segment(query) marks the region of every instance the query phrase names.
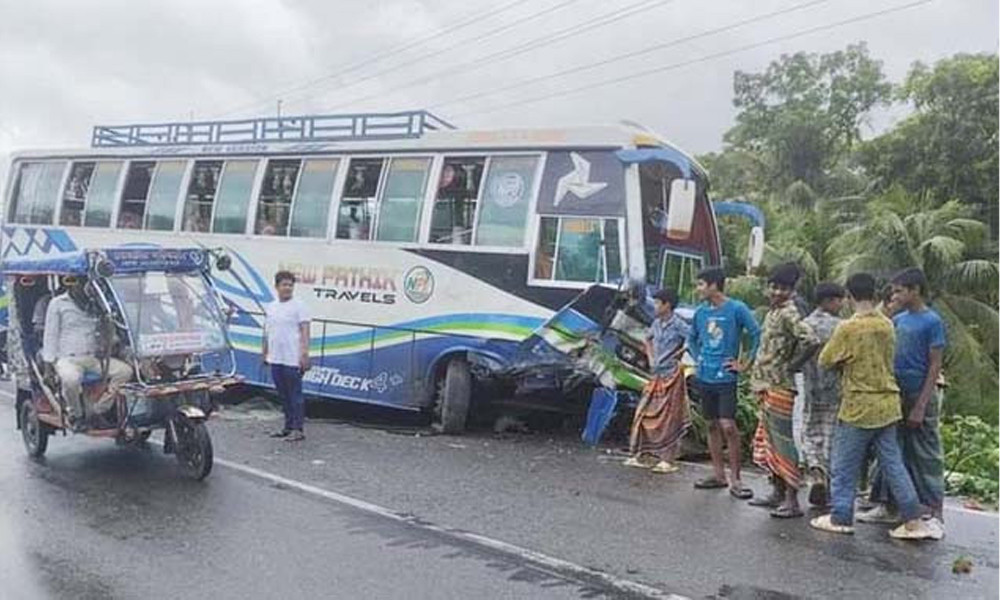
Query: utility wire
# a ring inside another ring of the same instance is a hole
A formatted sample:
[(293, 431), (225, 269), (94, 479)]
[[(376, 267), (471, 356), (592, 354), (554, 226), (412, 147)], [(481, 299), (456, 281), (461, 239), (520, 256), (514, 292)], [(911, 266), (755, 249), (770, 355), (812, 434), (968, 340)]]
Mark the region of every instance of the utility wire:
[(595, 62), (532, 78), (500, 87), (450, 99), (446, 101), (430, 105), (428, 108), (438, 108), (480, 98), (542, 82), (548, 80), (598, 68), (614, 63), (644, 55), (680, 45), (699, 39), (712, 36), (777, 17), (803, 10), (828, 2), (830, 0), (813, 0), (742, 20), (731, 24), (639, 49), (614, 56)]
[(414, 47), (436, 40), (450, 33), (481, 22), (490, 17), (508, 11), (532, 0), (513, 0), (488, 11), (470, 16), (447, 27), (438, 30), (431, 34), (409, 41), (345, 66), (331, 73), (315, 78), (281, 91), (275, 95), (238, 106), (219, 114), (219, 117), (224, 116), (273, 102), (285, 95), (299, 92), (329, 80), (357, 70), (368, 65), (399, 54)]
[[(494, 37), (513, 28), (564, 8), (582, 0), (563, 0), (563, 1), (539, 11), (531, 13), (487, 32), (479, 35), (472, 39), (464, 39), (448, 46), (419, 55), (413, 59), (398, 63), (383, 70), (374, 72), (348, 82), (341, 86), (340, 90), (351, 88), (356, 85), (412, 65), (427, 59), (432, 58), (460, 47), (472, 41), (477, 42)], [(317, 85), (333, 77), (323, 77)], [(307, 95), (299, 100), (309, 99), (315, 95)], [(302, 88), (316, 87), (311, 85)]]
[(920, 0), (915, 2), (865, 14), (828, 24), (811, 28), (786, 35), (773, 37), (769, 39), (728, 50), (656, 68), (644, 70), (627, 75), (538, 96), (528, 98), (483, 109), (470, 111), (452, 116), (452, 119), (473, 115), (490, 113), (522, 105), (541, 101), (643, 77), (716, 59), (764, 46), (860, 22), (898, 12), (933, 2), (935, 0)]
[(532, 39), (525, 43), (481, 57), (471, 59), (463, 63), (445, 68), (400, 84), (379, 92), (334, 105), (329, 109), (332, 110), (374, 99), (412, 87), (433, 81), (444, 76), (452, 76), (462, 73), (476, 70), (498, 61), (508, 59), (545, 46), (577, 36), (596, 28), (602, 27), (629, 17), (675, 1), (673, 0), (644, 0), (596, 17), (587, 21)]

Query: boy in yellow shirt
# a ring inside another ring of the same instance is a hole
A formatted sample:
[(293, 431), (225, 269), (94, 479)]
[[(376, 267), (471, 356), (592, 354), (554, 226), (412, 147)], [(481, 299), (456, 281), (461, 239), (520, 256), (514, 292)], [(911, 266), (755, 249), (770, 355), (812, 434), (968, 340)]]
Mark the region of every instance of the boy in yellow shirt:
[(812, 519), (811, 524), (814, 528), (835, 533), (853, 533), (855, 490), (868, 447), (873, 445), (890, 488), (905, 522), (889, 533), (891, 537), (899, 539), (935, 539), (937, 533), (921, 519), (923, 508), (919, 502), (913, 483), (904, 465), (897, 437), (897, 426), (902, 418), (894, 369), (895, 332), (891, 321), (877, 310), (875, 304), (875, 278), (868, 274), (861, 273), (850, 276), (846, 286), (856, 313), (838, 326), (817, 360), (821, 367), (840, 370), (842, 397), (832, 447), (831, 470), (831, 513)]

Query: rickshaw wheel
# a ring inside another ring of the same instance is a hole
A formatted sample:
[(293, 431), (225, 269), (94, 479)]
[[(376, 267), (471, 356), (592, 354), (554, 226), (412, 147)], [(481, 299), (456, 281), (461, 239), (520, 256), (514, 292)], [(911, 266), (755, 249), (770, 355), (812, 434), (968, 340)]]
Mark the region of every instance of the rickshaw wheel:
[(213, 449), (211, 441), (206, 425), (202, 422), (196, 422), (185, 419), (178, 419), (176, 423), (177, 436), (175, 454), (181, 466), (187, 474), (197, 480), (202, 480), (210, 474), (213, 464)]
[(48, 426), (40, 422), (36, 411), (32, 401), (28, 400), (21, 405), (21, 429), (23, 441), (28, 454), (33, 458), (39, 458), (43, 456), (47, 449), (49, 435), (50, 433)]

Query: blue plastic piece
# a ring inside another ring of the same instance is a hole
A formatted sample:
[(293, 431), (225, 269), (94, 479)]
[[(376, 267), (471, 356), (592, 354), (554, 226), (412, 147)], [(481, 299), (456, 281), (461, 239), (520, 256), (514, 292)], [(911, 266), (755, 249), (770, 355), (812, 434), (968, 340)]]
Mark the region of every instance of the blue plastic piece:
[(586, 424), (581, 437), (586, 445), (596, 446), (599, 442), (611, 420), (615, 414), (618, 402), (618, 394), (613, 390), (601, 387), (593, 391), (588, 411)]

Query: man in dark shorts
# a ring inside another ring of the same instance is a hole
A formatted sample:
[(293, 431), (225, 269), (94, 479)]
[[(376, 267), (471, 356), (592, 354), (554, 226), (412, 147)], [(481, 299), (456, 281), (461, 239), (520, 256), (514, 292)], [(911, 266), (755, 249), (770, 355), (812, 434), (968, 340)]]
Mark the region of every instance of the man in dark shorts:
[[(738, 374), (748, 369), (756, 354), (760, 336), (760, 329), (750, 309), (743, 302), (724, 296), (725, 274), (721, 268), (714, 267), (702, 270), (697, 276), (697, 290), (703, 301), (696, 310), (688, 343), (689, 350), (696, 362), (695, 386), (701, 403), (702, 415), (709, 424), (708, 443), (714, 472), (711, 476), (696, 482), (695, 487), (701, 489), (723, 488), (727, 486), (723, 448), (723, 439), (728, 447), (728, 456), (731, 476), (727, 483), (731, 494), (740, 499), (752, 498), (752, 491), (743, 485), (740, 477), (741, 455), (741, 441), (735, 418), (736, 411)], [(745, 332), (750, 341), (743, 360), (739, 359), (741, 338)]]

